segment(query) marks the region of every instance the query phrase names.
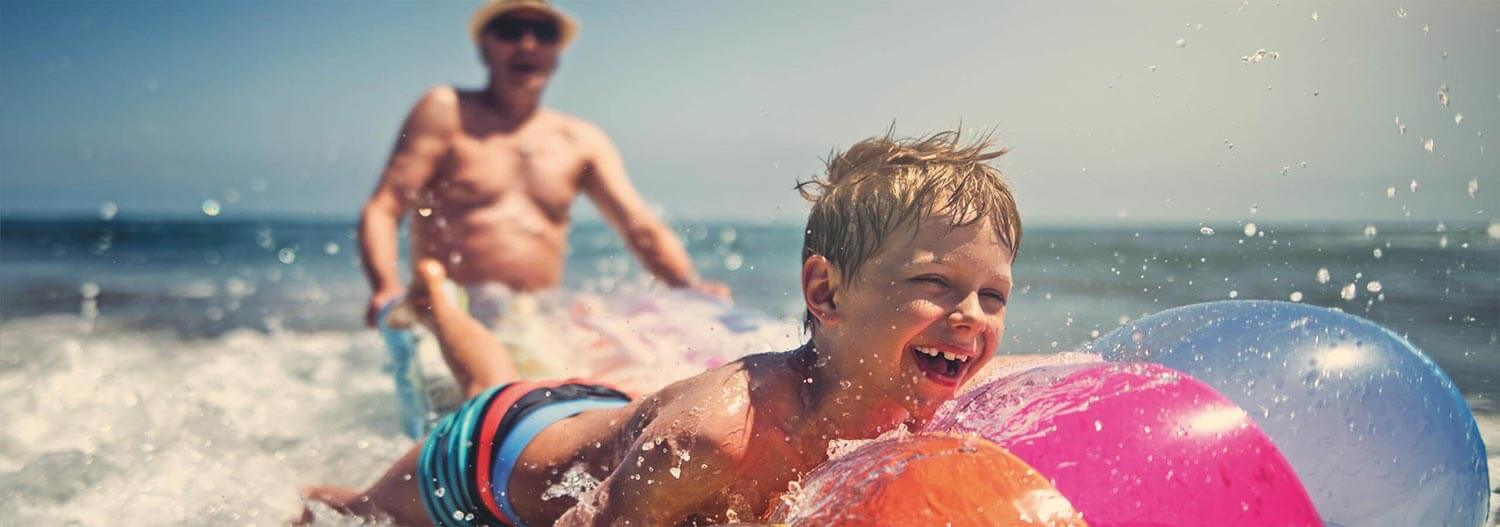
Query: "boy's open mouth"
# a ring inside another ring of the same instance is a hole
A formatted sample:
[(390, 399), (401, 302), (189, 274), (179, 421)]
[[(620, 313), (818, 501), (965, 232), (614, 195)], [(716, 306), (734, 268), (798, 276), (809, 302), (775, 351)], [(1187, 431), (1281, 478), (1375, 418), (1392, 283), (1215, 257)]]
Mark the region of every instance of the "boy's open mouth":
[(910, 350), (918, 368), (930, 379), (940, 384), (950, 386), (956, 386), (964, 376), (967, 371), (971, 357), (954, 353), (950, 351), (941, 351), (938, 347), (924, 346), (913, 346)]

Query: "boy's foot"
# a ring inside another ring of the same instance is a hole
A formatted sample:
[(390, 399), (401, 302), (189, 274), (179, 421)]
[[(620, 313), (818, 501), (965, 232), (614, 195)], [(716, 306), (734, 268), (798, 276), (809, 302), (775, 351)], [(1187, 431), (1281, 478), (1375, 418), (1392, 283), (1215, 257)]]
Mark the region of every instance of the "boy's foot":
[(433, 316), (433, 306), (438, 305), (456, 305), (445, 287), (446, 277), (446, 270), (438, 260), (428, 258), (423, 258), (416, 263), (414, 270), (414, 278), (408, 293), (408, 300), (417, 318), (425, 323), (431, 323)]

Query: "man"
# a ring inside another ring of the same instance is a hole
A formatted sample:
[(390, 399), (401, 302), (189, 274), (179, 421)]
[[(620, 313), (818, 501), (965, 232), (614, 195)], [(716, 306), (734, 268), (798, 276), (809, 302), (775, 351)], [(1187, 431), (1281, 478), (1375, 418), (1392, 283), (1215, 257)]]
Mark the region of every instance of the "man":
[(380, 309), (403, 292), (397, 269), (397, 230), (402, 217), (413, 208), (411, 259), (434, 258), (447, 266), (451, 280), (462, 286), (499, 284), (521, 293), (554, 288), (561, 282), (571, 203), (579, 193), (587, 194), (651, 274), (672, 287), (692, 287), (727, 298), (725, 285), (701, 282), (679, 239), (649, 211), (627, 177), (622, 160), (607, 136), (591, 123), (540, 107), (540, 99), (564, 48), (576, 34), (575, 21), (542, 0), (492, 0), (477, 9), (469, 27), (489, 72), (488, 84), (481, 91), (460, 91), (446, 85), (428, 91), (410, 112), (376, 190), (363, 209), (360, 226), (362, 260), (373, 291), (366, 310), (366, 323), (374, 325)]

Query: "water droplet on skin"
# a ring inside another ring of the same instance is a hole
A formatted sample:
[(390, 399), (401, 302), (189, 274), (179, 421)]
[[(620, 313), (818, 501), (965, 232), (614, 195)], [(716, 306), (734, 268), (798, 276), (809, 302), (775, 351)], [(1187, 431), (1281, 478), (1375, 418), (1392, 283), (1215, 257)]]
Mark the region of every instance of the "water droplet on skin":
[(435, 488), (434, 494), (436, 497), (441, 498), (445, 496), (446, 492), (444, 488), (440, 487), (436, 489)]
[(211, 199), (204, 201), (201, 206), (202, 212), (206, 215), (212, 217), (219, 215), (221, 211), (221, 206), (218, 201)]
[(422, 207), (417, 209), (418, 214), (423, 217), (428, 217), (432, 214), (433, 210), (427, 207)]
[(1371, 281), (1366, 284), (1366, 290), (1371, 293), (1377, 293), (1381, 292), (1383, 288), (1382, 284), (1378, 281)]
[(1355, 284), (1351, 283), (1342, 287), (1340, 291), (1340, 296), (1343, 300), (1350, 301), (1356, 298), (1357, 292)]
[(1303, 298), (1303, 294), (1299, 291), (1293, 291), (1289, 296), (1289, 300), (1292, 302), (1301, 302)]
[(1331, 274), (1328, 269), (1325, 267), (1319, 269), (1316, 274), (1316, 281), (1321, 284), (1328, 284), (1331, 280)]
[(669, 470), (670, 475), (675, 479), (680, 479), (681, 473), (681, 469), (677, 467), (671, 467)]

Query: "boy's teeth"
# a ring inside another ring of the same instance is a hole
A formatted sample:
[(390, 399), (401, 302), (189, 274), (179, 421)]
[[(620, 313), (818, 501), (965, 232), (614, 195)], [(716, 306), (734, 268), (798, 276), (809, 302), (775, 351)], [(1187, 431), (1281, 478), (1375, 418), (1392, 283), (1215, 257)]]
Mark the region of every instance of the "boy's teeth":
[(924, 354), (931, 356), (937, 356), (940, 354), (936, 349), (927, 347), (917, 347), (916, 350)]
[(943, 357), (947, 360), (956, 360), (958, 356), (951, 352), (943, 352)]

